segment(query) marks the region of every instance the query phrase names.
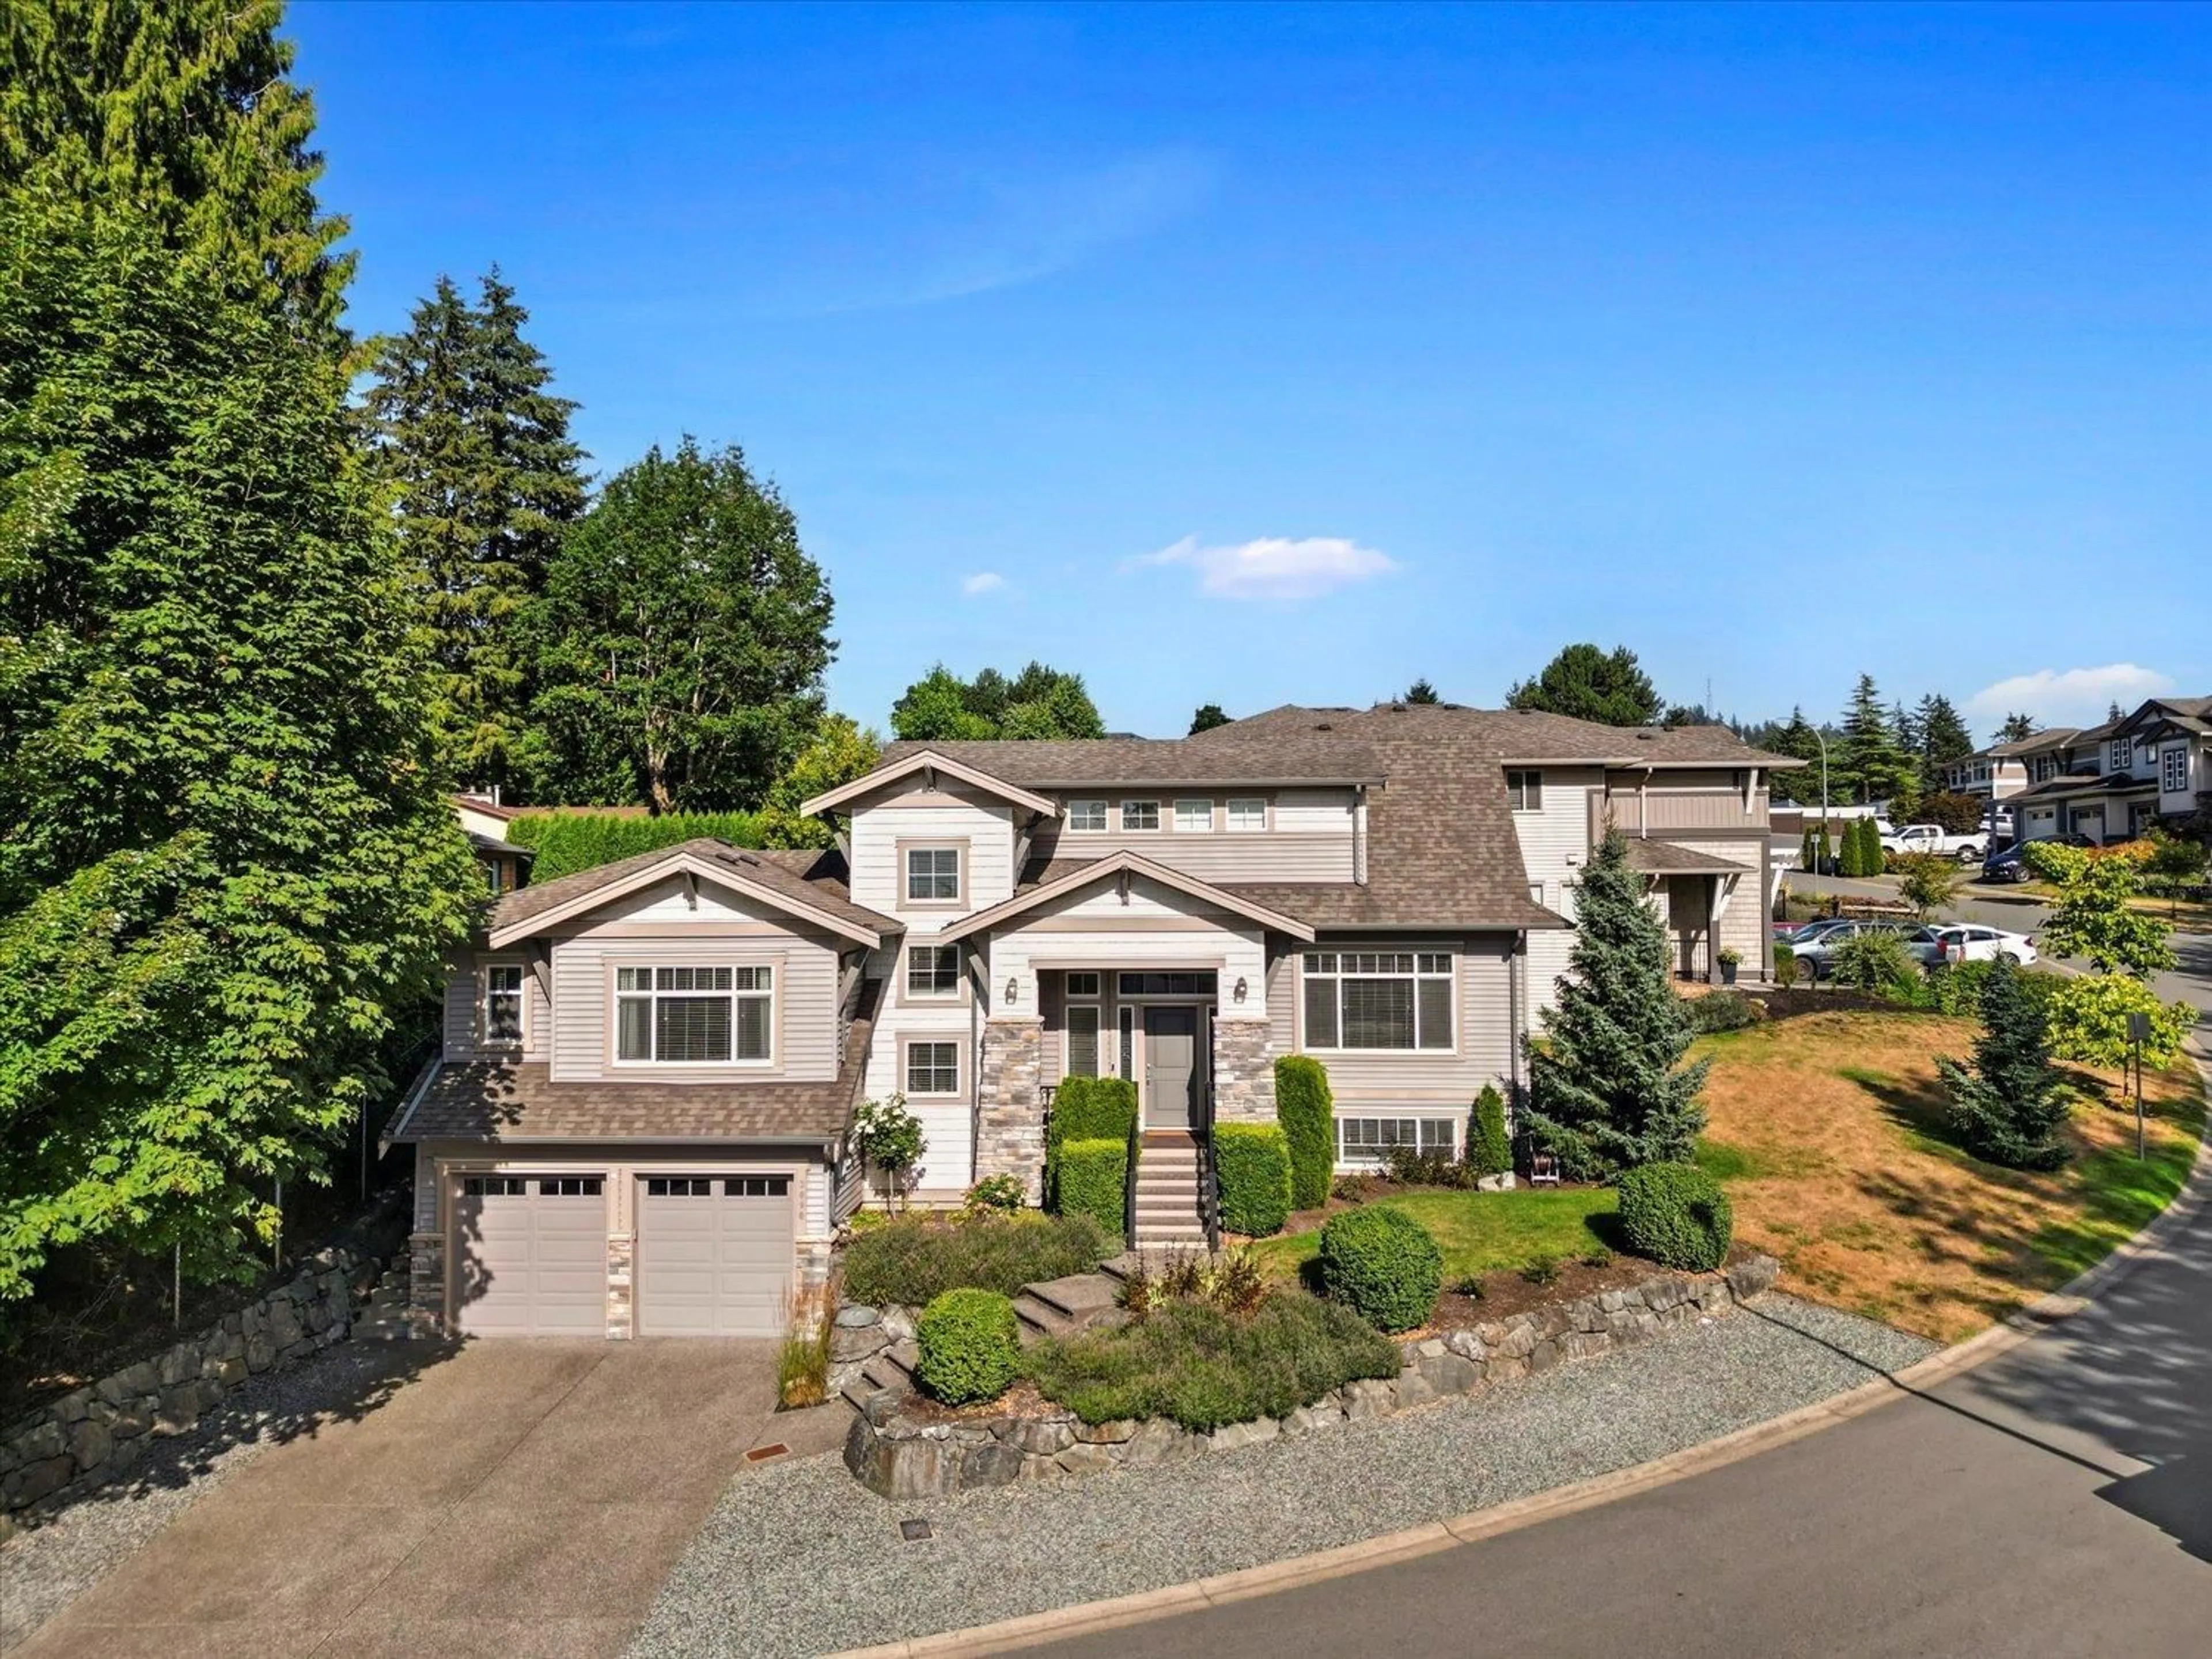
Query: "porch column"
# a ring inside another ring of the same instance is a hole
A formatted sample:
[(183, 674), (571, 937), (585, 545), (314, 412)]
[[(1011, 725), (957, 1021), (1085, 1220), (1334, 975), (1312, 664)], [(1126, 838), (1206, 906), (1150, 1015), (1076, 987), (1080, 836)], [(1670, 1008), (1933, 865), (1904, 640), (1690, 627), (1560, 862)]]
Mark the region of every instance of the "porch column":
[(1043, 1156), (1043, 1122), (1041, 1089), (1042, 1059), (1042, 1020), (1035, 1015), (994, 1015), (983, 1022), (975, 1161), (976, 1180), (1006, 1173), (1022, 1181), (1028, 1203), (1041, 1203)]
[(1273, 1090), (1269, 1023), (1264, 1018), (1218, 1016), (1213, 1024), (1212, 1059), (1216, 1121), (1271, 1123), (1278, 1119)]

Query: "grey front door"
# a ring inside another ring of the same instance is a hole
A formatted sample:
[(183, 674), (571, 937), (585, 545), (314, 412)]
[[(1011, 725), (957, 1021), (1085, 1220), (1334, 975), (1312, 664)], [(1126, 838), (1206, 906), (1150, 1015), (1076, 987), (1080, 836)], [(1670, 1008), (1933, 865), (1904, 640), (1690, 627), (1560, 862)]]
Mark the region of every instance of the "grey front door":
[(1192, 1128), (1196, 1125), (1197, 1043), (1198, 1010), (1189, 1006), (1150, 1006), (1144, 1010), (1146, 1054), (1143, 1113), (1146, 1127), (1154, 1128)]

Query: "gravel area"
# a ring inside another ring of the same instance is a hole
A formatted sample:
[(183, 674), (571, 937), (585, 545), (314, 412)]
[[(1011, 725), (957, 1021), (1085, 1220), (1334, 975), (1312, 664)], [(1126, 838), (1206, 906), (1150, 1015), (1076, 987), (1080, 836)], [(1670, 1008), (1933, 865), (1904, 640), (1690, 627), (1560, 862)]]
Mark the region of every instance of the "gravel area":
[(295, 1437), (337, 1413), (356, 1412), (379, 1398), (406, 1368), (404, 1347), (385, 1343), (341, 1342), (289, 1369), (253, 1379), (205, 1416), (192, 1432), (155, 1442), (149, 1455), (128, 1474), (0, 1545), (0, 1653), (21, 1644), (40, 1626), (152, 1540), (158, 1531), (265, 1447)]
[[(833, 1455), (740, 1474), (674, 1571), (634, 1642), (633, 1656), (815, 1654), (969, 1626), (1251, 1566), (1470, 1511), (1644, 1462), (1832, 1396), (1930, 1354), (1935, 1345), (1859, 1318), (1775, 1294), (1749, 1310), (1688, 1327), (1643, 1346), (1390, 1419), (1357, 1424), (1177, 1465), (894, 1506), (858, 1486)], [(898, 1522), (925, 1516), (935, 1536), (918, 1544), (901, 1541)]]

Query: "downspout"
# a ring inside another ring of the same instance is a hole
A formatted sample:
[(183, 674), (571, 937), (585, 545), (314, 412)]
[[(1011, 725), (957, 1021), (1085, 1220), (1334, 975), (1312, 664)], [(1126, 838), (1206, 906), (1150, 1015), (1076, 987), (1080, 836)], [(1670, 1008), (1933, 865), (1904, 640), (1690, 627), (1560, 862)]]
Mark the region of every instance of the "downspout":
[(989, 992), (983, 969), (981, 947), (966, 953), (971, 986), (969, 1076), (971, 1079), (970, 1164), (968, 1180), (970, 1185), (975, 1180), (981, 1143), (981, 1120), (984, 1081), (981, 1065), (981, 1038), (984, 1001)]

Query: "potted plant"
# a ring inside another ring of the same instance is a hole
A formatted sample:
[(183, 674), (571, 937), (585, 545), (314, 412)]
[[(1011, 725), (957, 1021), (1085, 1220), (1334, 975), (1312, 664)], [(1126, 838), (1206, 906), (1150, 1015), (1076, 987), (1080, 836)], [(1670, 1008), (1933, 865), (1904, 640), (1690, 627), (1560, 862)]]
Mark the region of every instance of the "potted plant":
[(1718, 951), (1717, 958), (1720, 969), (1722, 982), (1724, 986), (1733, 986), (1736, 983), (1737, 970), (1741, 960), (1741, 953), (1734, 947), (1726, 947)]

